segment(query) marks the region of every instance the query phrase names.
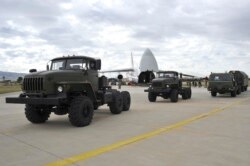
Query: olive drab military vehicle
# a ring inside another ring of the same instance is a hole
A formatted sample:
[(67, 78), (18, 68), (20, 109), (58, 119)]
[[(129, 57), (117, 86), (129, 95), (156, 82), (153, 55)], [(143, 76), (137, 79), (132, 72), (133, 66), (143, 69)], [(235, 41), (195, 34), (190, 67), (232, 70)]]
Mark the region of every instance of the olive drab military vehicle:
[(35, 70), (30, 70), (31, 73), (25, 76), (22, 85), (22, 92), (18, 97), (6, 98), (6, 103), (21, 103), (26, 104), (25, 111), (26, 118), (33, 123), (43, 123), (48, 120), (49, 117), (52, 111), (57, 115), (62, 115), (67, 114), (72, 125), (79, 127), (89, 125), (92, 121), (94, 110), (104, 104), (108, 104), (111, 113), (116, 114), (129, 110), (131, 101), (129, 92), (126, 91), (120, 92), (111, 88), (107, 83), (107, 78), (103, 76), (98, 78), (98, 72), (101, 68), (101, 60), (83, 56), (70, 56), (68, 57), (61, 57), (53, 59), (50, 62), (47, 66), (47, 71), (38, 72)]
[(236, 82), (238, 86), (238, 89), (237, 94), (240, 94), (242, 92), (247, 91), (248, 85), (248, 76), (245, 72), (241, 71), (229, 71), (229, 73), (233, 74)]
[(209, 79), (208, 92), (209, 90), (211, 92), (211, 96), (215, 97), (217, 94), (217, 93), (221, 94), (230, 93), (232, 97), (235, 97), (237, 93), (238, 89), (238, 86), (233, 74), (229, 73), (211, 73), (210, 77), (209, 75)]
[(162, 72), (157, 72), (158, 76), (157, 78), (153, 79), (148, 89), (147, 89), (143, 91), (148, 92), (148, 100), (151, 102), (155, 102), (158, 95), (159, 96), (165, 99), (166, 99), (170, 98), (171, 102), (177, 102), (178, 100), (178, 95), (182, 95), (182, 99), (190, 99), (192, 94), (191, 89), (191, 87), (183, 87), (183, 81), (186, 80), (181, 77), (184, 76), (189, 76), (191, 75), (182, 74), (175, 71), (160, 71)]

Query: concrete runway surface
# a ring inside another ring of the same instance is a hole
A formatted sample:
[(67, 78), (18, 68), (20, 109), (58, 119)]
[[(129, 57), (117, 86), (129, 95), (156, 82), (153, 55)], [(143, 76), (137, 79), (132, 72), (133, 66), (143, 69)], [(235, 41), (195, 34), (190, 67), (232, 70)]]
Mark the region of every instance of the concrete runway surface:
[(0, 165), (6, 166), (37, 165), (78, 165), (95, 166), (99, 165), (106, 166), (153, 166), (164, 166), (168, 165), (181, 166), (199, 166), (203, 165), (230, 166), (250, 166), (250, 91), (244, 92), (235, 98), (229, 97), (229, 95), (220, 95), (212, 99), (209, 92), (204, 88), (192, 88), (193, 94), (191, 100), (183, 100), (179, 97), (179, 103), (172, 103), (168, 100), (160, 98), (154, 103), (150, 103), (147, 98), (147, 93), (143, 92), (146, 87), (128, 87), (124, 86), (121, 90), (127, 90), (131, 93), (132, 103), (130, 111), (124, 112), (118, 115), (112, 115), (106, 105), (101, 107), (95, 112), (93, 120), (89, 126), (80, 128), (74, 127), (69, 123), (67, 115), (59, 116), (52, 114), (48, 121), (43, 124), (32, 124), (26, 120), (24, 113), (24, 105), (14, 104), (5, 104), (5, 97), (10, 96), (18, 96), (19, 93), (12, 93), (0, 95)]

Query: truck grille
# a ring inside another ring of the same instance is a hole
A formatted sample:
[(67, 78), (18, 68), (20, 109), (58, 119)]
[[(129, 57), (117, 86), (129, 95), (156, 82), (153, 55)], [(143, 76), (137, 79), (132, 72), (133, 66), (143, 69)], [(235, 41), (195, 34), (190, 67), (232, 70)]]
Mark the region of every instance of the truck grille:
[(154, 87), (162, 87), (162, 83), (160, 82), (153, 82), (152, 85)]
[(38, 77), (36, 78), (24, 78), (23, 85), (23, 90), (28, 91), (39, 91), (43, 90), (43, 78)]

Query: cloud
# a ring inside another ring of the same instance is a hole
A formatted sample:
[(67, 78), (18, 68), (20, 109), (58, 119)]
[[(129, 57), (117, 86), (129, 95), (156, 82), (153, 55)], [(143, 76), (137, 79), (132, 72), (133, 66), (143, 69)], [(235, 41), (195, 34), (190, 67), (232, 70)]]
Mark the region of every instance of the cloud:
[[(148, 0), (128, 1), (116, 0), (118, 1), (109, 0), (105, 1), (93, 0), (79, 1), (81, 0), (72, 0), (54, 1), (2, 0), (0, 8), (0, 52), (1, 58), (0, 69), (8, 71), (19, 71), (26, 72), (30, 67), (35, 66), (39, 69), (43, 69), (49, 59), (59, 56), (70, 54), (81, 54), (89, 56), (102, 58), (103, 62), (102, 69), (110, 69), (130, 67), (130, 53), (133, 52), (136, 65), (139, 65), (140, 58), (146, 48), (151, 48), (158, 62), (160, 68), (165, 69), (174, 69), (183, 72), (194, 72), (206, 75), (213, 71), (224, 72), (225, 70), (236, 69), (244, 70), (250, 75), (249, 63), (250, 55), (250, 10), (249, 12), (250, 2), (245, 0), (240, 0), (236, 3), (232, 0), (214, 1), (216, 0), (186, 1), (157, 0), (153, 2)], [(16, 62), (20, 65), (9, 64), (11, 60)]]

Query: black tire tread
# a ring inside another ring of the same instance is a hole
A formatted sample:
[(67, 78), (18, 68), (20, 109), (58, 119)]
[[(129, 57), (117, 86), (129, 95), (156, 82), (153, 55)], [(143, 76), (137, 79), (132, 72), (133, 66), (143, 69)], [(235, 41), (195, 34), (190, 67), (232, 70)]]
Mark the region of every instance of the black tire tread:
[(122, 91), (121, 94), (123, 98), (123, 111), (128, 111), (130, 109), (131, 101), (131, 97), (129, 92), (127, 91)]
[(51, 111), (51, 109), (47, 107), (48, 108), (44, 107), (41, 107), (37, 105), (32, 105), (26, 104), (25, 109), (25, 113), (26, 117), (30, 122), (35, 123), (45, 123), (48, 119), (50, 115)]
[[(93, 102), (88, 98), (90, 97), (84, 96), (79, 96), (75, 98), (74, 98), (71, 103), (69, 109), (69, 120), (72, 125), (77, 127), (81, 127), (86, 126), (90, 124), (93, 118), (94, 109), (93, 104)], [(82, 110), (84, 107), (85, 106), (86, 108), (86, 104), (88, 108), (89, 106), (90, 111), (87, 117), (84, 117), (83, 114)]]

